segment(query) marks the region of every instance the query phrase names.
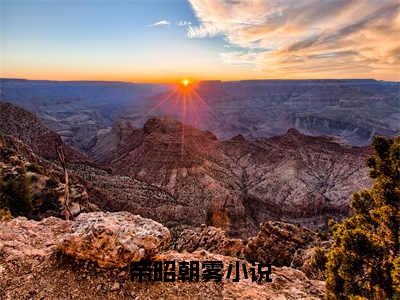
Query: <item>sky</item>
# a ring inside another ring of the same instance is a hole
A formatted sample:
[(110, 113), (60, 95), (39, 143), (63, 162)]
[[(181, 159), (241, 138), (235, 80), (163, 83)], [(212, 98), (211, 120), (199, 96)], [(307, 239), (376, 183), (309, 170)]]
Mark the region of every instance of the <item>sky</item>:
[(400, 1), (394, 0), (182, 0), (0, 0), (0, 77), (15, 78), (62, 80), (110, 80), (138, 82), (172, 82), (186, 78), (197, 80), (217, 79), (226, 80), (276, 78), (287, 79), (322, 78), (373, 78), (383, 80), (400, 81)]

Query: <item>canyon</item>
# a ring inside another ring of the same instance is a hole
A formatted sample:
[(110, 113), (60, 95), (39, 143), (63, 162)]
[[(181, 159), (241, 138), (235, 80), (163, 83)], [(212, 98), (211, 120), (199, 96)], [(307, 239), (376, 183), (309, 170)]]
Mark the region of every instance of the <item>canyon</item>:
[(369, 79), (327, 80), (255, 80), (223, 82), (219, 81), (204, 81), (193, 84), (196, 93), (202, 100), (196, 98), (188, 109), (187, 117), (183, 118), (181, 109), (176, 103), (178, 96), (175, 92), (179, 88), (172, 84), (147, 84), (120, 82), (60, 81), (40, 81), (2, 78), (0, 82), (0, 100), (13, 103), (34, 113), (50, 128), (60, 135), (64, 141), (83, 152), (88, 152), (92, 148), (97, 136), (111, 130), (114, 123), (120, 119), (128, 120), (134, 127), (141, 128), (149, 118), (169, 115), (178, 120), (203, 130), (210, 130), (220, 139), (225, 140), (240, 134), (249, 139), (270, 137), (282, 135), (291, 127), (305, 134), (318, 136), (325, 135), (336, 138), (338, 142), (358, 146), (367, 146), (374, 135), (394, 136), (400, 133), (400, 84), (396, 82), (388, 82)]
[[(201, 289), (212, 297), (266, 299), (280, 297), (291, 299), (317, 299), (322, 297), (324, 288), (323, 275), (313, 264), (315, 254), (329, 247), (328, 220), (341, 219), (351, 214), (349, 203), (352, 193), (371, 187), (366, 160), (373, 154), (369, 144), (374, 134), (391, 136), (399, 134), (399, 84), (369, 80), (336, 80), (209, 82), (198, 83), (195, 88), (201, 100), (188, 107), (187, 114), (183, 116), (179, 102), (161, 102), (170, 96), (175, 86), (168, 85), (92, 82), (60, 82), (1, 79), (0, 130), (0, 216), (3, 220), (0, 230), (0, 285), (9, 298), (22, 295), (27, 298), (40, 298), (46, 293), (55, 297), (107, 297), (112, 299), (172, 296), (193, 297)], [(129, 281), (127, 266), (134, 260), (146, 259), (167, 260), (221, 260), (226, 265), (238, 259), (246, 263), (266, 257), (273, 263), (273, 282), (265, 287), (246, 281), (236, 285), (229, 281), (222, 284), (208, 283), (163, 285), (148, 282), (145, 288)], [(67, 205), (64, 165), (69, 177)], [(59, 289), (53, 284), (54, 280), (73, 289)], [(65, 156), (65, 166), (60, 160), (60, 148)], [(71, 212), (67, 219), (66, 208)]]
[[(128, 120), (118, 120), (109, 134), (104, 134), (92, 148), (94, 155), (88, 157), (79, 154), (68, 145), (64, 145), (71, 177), (84, 186), (92, 203), (103, 209), (114, 211), (126, 210), (154, 219), (168, 226), (174, 235), (185, 228), (199, 226), (203, 224), (219, 227), (227, 231), (230, 236), (246, 238), (257, 233), (259, 224), (267, 220), (278, 220), (295, 223), (317, 230), (326, 228), (328, 218), (338, 218), (348, 215), (349, 198), (353, 192), (369, 187), (371, 183), (365, 161), (370, 154), (369, 147), (343, 146), (331, 138), (306, 136), (294, 129), (288, 130), (284, 135), (270, 138), (248, 140), (240, 135), (221, 142), (212, 132), (201, 130), (168, 117), (149, 119), (142, 128), (134, 128)], [(22, 138), (37, 156), (56, 162), (48, 162), (46, 169), (60, 169), (54, 154), (47, 157), (37, 145), (45, 143), (49, 152), (55, 145), (41, 135), (32, 134), (24, 128), (45, 128), (37, 118), (21, 109), (6, 103), (1, 105), (2, 111), (7, 113), (3, 115), (0, 133)], [(45, 136), (58, 136), (52, 130), (38, 130)]]

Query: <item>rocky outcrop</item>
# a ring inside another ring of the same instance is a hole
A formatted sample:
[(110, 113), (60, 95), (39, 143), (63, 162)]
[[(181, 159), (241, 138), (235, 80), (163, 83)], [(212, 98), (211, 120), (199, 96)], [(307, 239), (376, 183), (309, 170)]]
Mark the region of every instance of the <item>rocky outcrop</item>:
[(131, 264), (132, 262), (150, 258), (156, 254), (168, 248), (170, 243), (170, 234), (167, 228), (152, 220), (143, 218), (137, 215), (133, 215), (127, 212), (106, 213), (102, 212), (82, 214), (77, 217), (71, 229), (71, 232), (64, 235), (59, 243), (59, 248), (62, 253), (78, 259), (95, 261), (101, 267), (125, 267)]
[(73, 221), (68, 221), (53, 217), (46, 218), (40, 221), (29, 220), (24, 217), (19, 217), (11, 220), (0, 222), (0, 261), (3, 272), (2, 275), (6, 275), (4, 273), (5, 263), (9, 261), (17, 261), (21, 262), (26, 261), (30, 261), (30, 259), (43, 259), (49, 256), (57, 250), (57, 242), (61, 235), (69, 231)]
[[(322, 299), (324, 290), (324, 283), (321, 281), (308, 279), (302, 271), (286, 267), (281, 268), (272, 266), (271, 283), (259, 283), (251, 282), (250, 278), (246, 279), (242, 277), (239, 282), (224, 279), (222, 283), (215, 286), (210, 290), (208, 295), (204, 294), (202, 298), (223, 299), (316, 299)], [(214, 254), (207, 251), (196, 251), (192, 253), (178, 253), (174, 251), (168, 251), (155, 256), (156, 260), (194, 261), (219, 261), (223, 262), (223, 266), (224, 274), (226, 274), (230, 264), (234, 265), (237, 260), (231, 257)], [(185, 288), (185, 283), (176, 283), (178, 295), (174, 295), (167, 293), (172, 296), (185, 296), (188, 298), (193, 297), (193, 289), (189, 293)], [(241, 266), (245, 265), (248, 270), (252, 267), (247, 261), (240, 261)], [(193, 288), (199, 288), (194, 285)]]
[[(162, 204), (169, 207), (170, 211), (166, 210), (164, 214), (175, 210), (174, 220), (180, 218), (179, 223), (194, 226), (198, 226), (203, 223), (221, 227), (228, 230), (234, 234), (239, 234), (250, 231), (252, 225), (246, 217), (244, 207), (241, 203), (239, 195), (235, 192), (234, 187), (239, 188), (234, 175), (229, 169), (229, 158), (225, 156), (220, 143), (212, 133), (202, 131), (191, 126), (184, 125), (170, 118), (149, 119), (144, 126), (140, 134), (135, 130), (136, 138), (119, 142), (119, 144), (130, 145), (125, 147), (127, 151), (119, 154), (118, 158), (108, 162), (112, 169), (114, 175), (129, 176), (151, 184), (163, 190), (173, 197), (173, 202), (165, 202)], [(161, 214), (158, 218), (163, 218)]]
[(131, 149), (135, 147), (136, 144), (135, 141), (140, 142), (142, 133), (141, 129), (135, 129), (129, 121), (121, 120), (117, 120), (112, 128), (99, 131), (96, 137), (96, 142), (92, 148), (90, 149), (89, 154), (94, 160), (100, 163), (109, 162), (117, 158), (122, 154)]
[[(301, 271), (286, 267), (281, 268), (277, 267), (272, 268), (272, 282), (257, 284), (248, 279), (241, 278), (240, 283), (225, 279), (220, 283), (202, 281), (198, 282), (146, 282), (140, 283), (131, 280), (128, 268), (99, 268), (95, 262), (76, 260), (70, 257), (59, 255), (57, 249), (58, 242), (64, 235), (69, 233), (75, 221), (66, 221), (51, 217), (38, 222), (19, 217), (9, 222), (0, 222), (0, 289), (4, 299), (127, 299), (141, 299), (178, 298), (189, 299), (194, 298), (225, 299), (319, 299), (323, 296), (324, 285), (322, 281), (308, 279)], [(192, 253), (180, 253), (171, 250), (160, 253), (153, 257), (154, 260), (197, 261), (222, 261), (225, 273), (230, 263), (234, 263), (238, 259), (203, 251), (196, 251)], [(240, 261), (249, 267), (248, 262)], [(100, 253), (108, 249), (99, 249)]]
[(53, 160), (57, 160), (58, 158), (56, 148), (62, 146), (64, 150), (67, 161), (87, 161), (87, 158), (82, 155), (69, 146), (64, 144), (63, 143), (59, 135), (54, 132), (43, 125), (41, 121), (33, 114), (21, 108), (5, 102), (0, 102), (0, 133), (4, 135), (10, 135), (18, 139), (30, 147), (35, 154), (46, 159)]
[(242, 202), (246, 209), (247, 215), (251, 215), (258, 225), (268, 219), (279, 219), (302, 224), (312, 228), (326, 227), (326, 218), (349, 214), (348, 208), (349, 200), (353, 192), (369, 187), (371, 183), (366, 165), (366, 159), (370, 154), (370, 148), (345, 147), (326, 137), (314, 137), (306, 136), (294, 129), (290, 129), (285, 135), (271, 138), (249, 141), (242, 138), (234, 138), (234, 139), (223, 142), (225, 153), (232, 158), (232, 168), (240, 178)]
[(84, 181), (89, 193), (91, 201), (106, 211), (129, 211), (135, 214), (158, 221), (166, 226), (170, 229), (172, 235), (176, 232), (190, 224), (193, 218), (193, 212), (190, 207), (179, 202), (169, 193), (161, 188), (146, 182), (127, 176), (113, 175), (103, 170), (83, 164), (75, 164), (70, 166), (71, 173), (82, 178)]
[[(327, 218), (347, 214), (349, 199), (352, 193), (370, 185), (365, 162), (369, 152), (368, 148), (345, 147), (326, 137), (308, 137), (293, 129), (289, 130), (285, 135), (267, 139), (247, 140), (241, 135), (230, 140), (221, 142), (212, 134), (167, 118), (153, 119), (147, 121), (141, 130), (133, 129), (129, 135), (127, 125), (116, 145), (123, 145), (118, 152), (114, 150), (109, 154), (118, 158), (106, 161), (111, 167), (114, 176), (128, 176), (142, 182), (148, 183), (167, 193), (170, 197), (160, 205), (166, 208), (154, 217), (157, 221), (169, 220), (170, 224), (164, 223), (171, 228), (177, 225), (198, 226), (204, 224), (221, 228), (233, 236), (249, 237), (257, 233), (258, 224), (267, 220), (285, 220), (289, 222), (297, 222), (312, 228), (325, 227)], [(116, 193), (113, 201), (107, 203), (114, 203), (119, 201)], [(99, 181), (88, 178), (95, 186)], [(131, 211), (126, 200), (126, 209)]]
[(296, 266), (302, 265), (301, 263), (302, 257), (298, 255), (300, 251), (310, 248), (318, 242), (318, 238), (317, 234), (305, 228), (288, 223), (268, 221), (260, 225), (260, 230), (257, 236), (250, 238), (244, 250), (244, 254), (247, 260), (252, 261), (266, 261), (277, 266), (290, 266), (294, 258), (296, 257)]
[(174, 243), (174, 249), (180, 252), (186, 251), (188, 252), (192, 252), (203, 249), (213, 253), (229, 256), (238, 257), (243, 257), (244, 242), (241, 239), (229, 238), (222, 229), (210, 226), (203, 225), (203, 226), (196, 228), (183, 230)]

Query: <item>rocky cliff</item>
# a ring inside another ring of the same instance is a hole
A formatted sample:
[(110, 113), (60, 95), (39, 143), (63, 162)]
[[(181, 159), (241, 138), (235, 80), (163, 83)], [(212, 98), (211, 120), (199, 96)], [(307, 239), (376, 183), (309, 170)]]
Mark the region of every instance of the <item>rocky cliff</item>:
[[(197, 226), (203, 223), (223, 228), (229, 231), (231, 235), (245, 236), (257, 232), (258, 224), (268, 219), (280, 219), (293, 221), (308, 225), (323, 225), (327, 216), (343, 215), (348, 212), (348, 200), (352, 193), (369, 186), (365, 161), (369, 152), (368, 148), (349, 147), (343, 146), (326, 137), (307, 137), (295, 130), (289, 130), (285, 135), (268, 139), (248, 140), (241, 136), (222, 142), (209, 132), (200, 130), (168, 118), (149, 119), (141, 130), (124, 125), (124, 134), (115, 135), (120, 129), (111, 130), (112, 138), (105, 136), (104, 140), (114, 140), (115, 144), (107, 144), (100, 141), (96, 148), (101, 155), (100, 161), (109, 165), (113, 174), (120, 176), (129, 176), (148, 183), (168, 193), (170, 200), (163, 203), (185, 219), (184, 223)], [(116, 127), (121, 127), (119, 122)]]
[(0, 102), (0, 133), (4, 135), (9, 135), (14, 137), (31, 147), (34, 153), (46, 159), (53, 160), (58, 159), (56, 148), (61, 145), (64, 149), (65, 155), (69, 161), (82, 161), (87, 160), (87, 158), (69, 146), (63, 143), (59, 135), (46, 127), (42, 123), (35, 115), (21, 108), (9, 103), (4, 102)]

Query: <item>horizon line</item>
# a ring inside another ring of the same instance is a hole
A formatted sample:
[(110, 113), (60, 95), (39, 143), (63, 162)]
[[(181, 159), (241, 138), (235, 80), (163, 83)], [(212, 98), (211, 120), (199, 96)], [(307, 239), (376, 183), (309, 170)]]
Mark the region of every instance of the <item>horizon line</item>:
[[(320, 80), (329, 81), (349, 81), (353, 80), (358, 81), (372, 81), (394, 83), (400, 83), (400, 81), (388, 80), (383, 80), (372, 78), (306, 78), (302, 79), (284, 78), (251, 78), (249, 79), (226, 80), (222, 79), (199, 79), (197, 80), (193, 79), (194, 82), (233, 82), (256, 81), (316, 81)], [(70, 80), (48, 79), (34, 79), (14, 77), (0, 77), (0, 80), (40, 81), (45, 82), (65, 82), (76, 83), (80, 82), (85, 83), (114, 83), (137, 84), (175, 84), (179, 83), (181, 79), (179, 80), (169, 80), (139, 81), (117, 80), (93, 80), (89, 79), (79, 80)]]

